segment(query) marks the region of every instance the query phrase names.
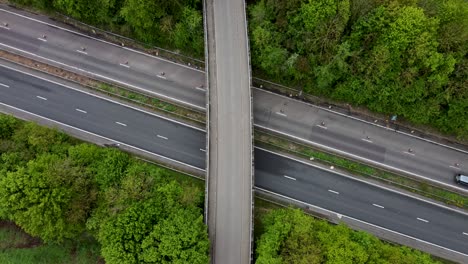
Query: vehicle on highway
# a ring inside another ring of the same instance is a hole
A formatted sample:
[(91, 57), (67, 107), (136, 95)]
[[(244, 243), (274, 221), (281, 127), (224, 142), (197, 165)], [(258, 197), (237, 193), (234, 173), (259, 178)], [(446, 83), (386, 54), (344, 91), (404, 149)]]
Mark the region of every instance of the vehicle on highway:
[(468, 186), (468, 176), (461, 174), (456, 174), (455, 178), (455, 182), (462, 185)]

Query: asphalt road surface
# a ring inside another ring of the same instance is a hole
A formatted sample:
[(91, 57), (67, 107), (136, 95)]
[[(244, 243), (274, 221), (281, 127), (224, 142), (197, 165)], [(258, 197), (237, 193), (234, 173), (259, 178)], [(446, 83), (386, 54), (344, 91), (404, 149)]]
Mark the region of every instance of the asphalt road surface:
[[(254, 124), (259, 126), (295, 137), (325, 149), (419, 177), (425, 177), (454, 187), (453, 177), (455, 173), (464, 172), (468, 173), (468, 153), (437, 145), (373, 125), (338, 115), (332, 112), (284, 97), (259, 90), (253, 89)], [(201, 109), (205, 107), (205, 90), (200, 85), (205, 83), (204, 73), (187, 67), (171, 63), (100, 41), (81, 36), (3, 11), (8, 8), (4, 6), (0, 10), (0, 23), (9, 22), (9, 29), (0, 27), (0, 48), (10, 50), (20, 49), (30, 53), (107, 77), (132, 86), (149, 90), (160, 95), (164, 95)], [(32, 14), (22, 13), (32, 17), (56, 24), (56, 22)], [(82, 45), (86, 47), (87, 55), (77, 52)], [(42, 34), (47, 34), (47, 42), (40, 40)], [(165, 72), (166, 80), (158, 76), (161, 71)], [(128, 60), (130, 68), (119, 65)], [(325, 126), (320, 126), (324, 122)]]
[(108, 135), (114, 140), (121, 142), (130, 142), (133, 146), (186, 163), (201, 169), (205, 169), (204, 148), (205, 150), (205, 132), (191, 127), (156, 117), (156, 116), (119, 105), (81, 92), (66, 88), (4, 68), (0, 66), (0, 102), (15, 107), (100, 135)]
[[(255, 153), (256, 167), (255, 174), (256, 186), (312, 204), (420, 239), (466, 254), (468, 254), (468, 216), (440, 207), (322, 170), (271, 153), (256, 149)], [(10, 105), (70, 125), (149, 151), (167, 156), (200, 168), (205, 168), (205, 153), (199, 149), (205, 147), (205, 136), (204, 132), (133, 109), (104, 100), (0, 67), (0, 103)], [(167, 136), (167, 140), (161, 139), (157, 135)], [(128, 126), (124, 127), (115, 122), (122, 122)], [(86, 114), (76, 110), (87, 110)]]
[(252, 196), (253, 181), (252, 117), (250, 83), (249, 58), (245, 4), (244, 0), (205, 0), (205, 9), (207, 42), (209, 118), (208, 131), (209, 135), (207, 183), (208, 191), (207, 213), (208, 227), (211, 244), (211, 253), (212, 263), (251, 264), (252, 232)]

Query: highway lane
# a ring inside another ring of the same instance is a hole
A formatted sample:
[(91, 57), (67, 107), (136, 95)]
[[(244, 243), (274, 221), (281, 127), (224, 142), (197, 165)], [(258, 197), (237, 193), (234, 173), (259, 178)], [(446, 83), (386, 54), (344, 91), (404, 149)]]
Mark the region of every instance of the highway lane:
[(403, 196), (394, 192), (382, 189), (314, 167), (257, 148), (255, 152), (256, 170), (255, 186), (330, 210), (392, 230), (464, 253), (468, 255), (468, 237), (462, 233), (468, 229), (467, 216), (448, 210), (443, 210), (431, 204)]
[[(319, 169), (276, 155), (256, 149), (255, 153), (256, 167), (256, 186), (285, 195), (343, 214), (436, 244), (468, 255), (468, 236), (462, 233), (468, 233), (468, 216), (392, 192)], [(5, 103), (83, 129), (156, 153), (171, 157), (195, 166), (204, 167), (205, 154), (200, 150), (205, 144), (205, 135), (203, 131), (196, 130), (170, 121), (161, 120), (157, 116), (146, 113), (71, 90), (25, 75), (14, 72), (0, 67), (0, 83), (7, 86), (0, 85), (0, 103)], [(157, 139), (157, 133), (169, 135), (169, 140), (165, 141)], [(116, 125), (115, 121), (126, 122), (127, 127)], [(87, 114), (77, 111), (78, 107), (87, 110)], [(377, 207), (372, 204), (383, 206), (384, 208)], [(427, 223), (417, 218), (429, 221)], [(41, 96), (48, 100), (36, 97)]]
[(110, 136), (113, 140), (125, 143), (130, 143), (134, 146), (176, 160), (183, 162), (204, 170), (205, 166), (204, 152), (200, 150), (205, 148), (205, 131), (163, 119), (150, 114), (129, 108), (77, 91), (70, 89), (39, 79), (33, 78), (0, 66), (0, 82), (10, 87), (0, 86), (0, 102), (76, 127), (100, 135)]
[[(254, 123), (260, 127), (264, 127), (299, 138), (306, 142), (319, 144), (333, 151), (369, 162), (399, 169), (403, 172), (431, 178), (449, 185), (453, 185), (455, 172), (468, 171), (468, 154), (416, 139), (397, 133), (392, 129), (386, 129), (354, 120), (308, 104), (298, 102), (292, 99), (260, 90), (254, 89), (254, 106), (255, 118)], [(459, 164), (457, 168), (455, 163)]]
[(252, 221), (253, 155), (251, 90), (250, 67), (246, 18), (245, 0), (204, 0), (205, 27), (206, 39), (205, 38), (208, 81), (208, 138), (209, 144), (207, 155), (207, 187), (208, 193), (206, 207), (207, 213), (208, 231), (211, 242), (211, 263), (228, 264), (246, 264), (251, 263), (252, 233)]
[[(130, 84), (139, 88), (152, 91), (173, 98), (177, 98), (180, 102), (203, 109), (205, 105), (204, 91), (196, 88), (205, 83), (203, 72), (179, 65), (147, 55), (129, 51), (119, 46), (96, 40), (39, 23), (0, 10), (0, 22), (9, 21), (9, 30), (0, 27), (0, 47), (17, 52), (21, 50), (49, 59), (49, 63), (56, 64), (63, 67), (63, 64), (102, 76), (108, 77), (108, 80), (117, 80), (121, 85)], [(46, 40), (41, 36), (46, 35)]]
[[(370, 124), (358, 121), (281, 96), (253, 88), (254, 122), (256, 126), (264, 127), (308, 142), (329, 150), (419, 177), (425, 177), (454, 187), (453, 178), (454, 174), (460, 172), (468, 172), (468, 154), (420, 140)], [(153, 91), (202, 108), (205, 106), (205, 92), (196, 87), (205, 82), (204, 73), (128, 50), (61, 30), (2, 11), (0, 11), (0, 22), (8, 21), (10, 30), (0, 28), (0, 42), (59, 61), (88, 71), (92, 71), (116, 80)], [(75, 51), (82, 45), (87, 47), (88, 56)], [(159, 71), (166, 71), (167, 81), (156, 76)], [(47, 34), (47, 43), (38, 39), (41, 33)], [(131, 67), (128, 69), (118, 64), (128, 60)], [(326, 129), (319, 126), (324, 121)]]

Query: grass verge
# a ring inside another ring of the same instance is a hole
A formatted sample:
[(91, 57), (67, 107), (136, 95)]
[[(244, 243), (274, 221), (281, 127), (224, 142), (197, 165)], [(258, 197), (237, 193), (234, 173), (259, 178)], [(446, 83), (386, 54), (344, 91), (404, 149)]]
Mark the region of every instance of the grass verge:
[(6, 221), (0, 221), (0, 263), (5, 264), (60, 264), (64, 263), (77, 264), (105, 263), (100, 256), (100, 248), (98, 243), (90, 237), (84, 237), (76, 241), (70, 241), (62, 245), (46, 244), (42, 243), (39, 239), (31, 237), (14, 224)]

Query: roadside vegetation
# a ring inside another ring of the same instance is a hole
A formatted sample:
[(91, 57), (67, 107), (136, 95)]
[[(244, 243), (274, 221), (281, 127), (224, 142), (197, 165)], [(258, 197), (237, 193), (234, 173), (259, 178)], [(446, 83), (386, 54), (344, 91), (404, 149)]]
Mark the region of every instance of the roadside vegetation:
[[(464, 0), (249, 0), (248, 10), (252, 63), (255, 74), (286, 85), (298, 87), (307, 93), (368, 108), (373, 111), (399, 117), (419, 125), (431, 126), (444, 133), (454, 135), (461, 139), (468, 139), (468, 3)], [(183, 52), (198, 58), (203, 58), (203, 21), (201, 0), (147, 1), (129, 0), (10, 0), (10, 2), (53, 12), (57, 11), (82, 21), (141, 41), (145, 43)]]
[(73, 241), (68, 241), (59, 245), (57, 244), (48, 244), (44, 243), (39, 239), (31, 236), (27, 234), (13, 223), (6, 221), (0, 221), (0, 263), (11, 264), (53, 264), (57, 263), (78, 264), (90, 264), (105, 263), (100, 254), (99, 244), (91, 237), (81, 237)]
[[(64, 247), (84, 236), (90, 236), (98, 242), (102, 256), (107, 263), (207, 263), (209, 258), (209, 245), (207, 229), (203, 222), (203, 183), (181, 176), (174, 172), (138, 160), (117, 149), (102, 148), (81, 142), (55, 130), (39, 126), (33, 123), (20, 121), (10, 116), (0, 115), (0, 219), (13, 222), (28, 234), (39, 239), (49, 247), (55, 248), (59, 245)], [(5, 250), (2, 257), (20, 253)]]
[(332, 225), (323, 220), (319, 220), (306, 215), (300, 209), (277, 209), (265, 214), (261, 221), (264, 231), (257, 241), (256, 250), (256, 264), (263, 264), (302, 263), (306, 264), (331, 263), (349, 264), (358, 263), (388, 263), (411, 264), (416, 263), (421, 264), (440, 263), (427, 254), (402, 246), (398, 246), (386, 243), (367, 233), (358, 231), (354, 231), (344, 225)]

